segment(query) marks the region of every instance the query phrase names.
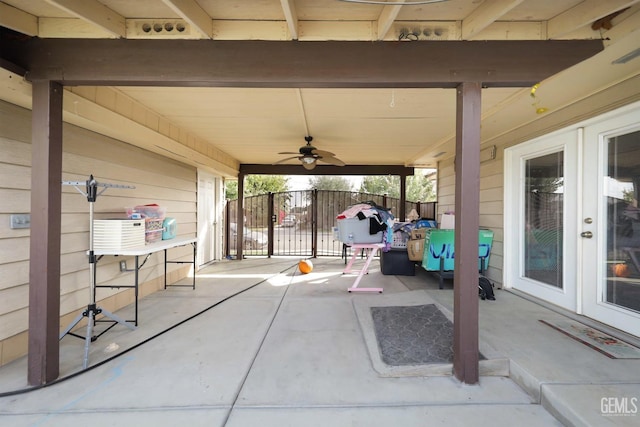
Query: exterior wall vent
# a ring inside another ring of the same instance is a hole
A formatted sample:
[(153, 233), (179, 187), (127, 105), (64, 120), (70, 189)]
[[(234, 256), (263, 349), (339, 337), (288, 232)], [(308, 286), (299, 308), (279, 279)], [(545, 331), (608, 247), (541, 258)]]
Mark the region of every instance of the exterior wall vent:
[(438, 40), (455, 40), (459, 39), (459, 30), (456, 22), (404, 22), (400, 21), (393, 24), (393, 30), (389, 32), (397, 41), (415, 41)]
[(179, 19), (169, 19), (155, 20), (134, 19), (132, 20), (127, 20), (127, 38), (134, 39), (149, 39), (192, 38), (196, 39), (200, 38), (199, 33), (193, 31), (191, 25), (186, 21)]

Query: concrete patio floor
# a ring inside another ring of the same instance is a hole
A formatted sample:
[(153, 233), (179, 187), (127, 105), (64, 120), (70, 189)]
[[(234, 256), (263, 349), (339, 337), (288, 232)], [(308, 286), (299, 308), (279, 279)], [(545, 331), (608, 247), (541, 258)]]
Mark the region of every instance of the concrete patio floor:
[[(344, 261), (333, 258), (316, 259), (311, 274), (299, 275), (295, 257), (218, 262), (198, 271), (196, 290), (177, 286), (140, 299), (139, 327), (133, 332), (118, 324), (90, 345), (90, 368), (81, 373), (85, 341), (67, 335), (61, 340), (61, 380), (44, 387), (27, 391), (26, 357), (0, 368), (0, 425), (5, 426), (301, 426), (414, 426), (437, 425), (460, 426), (639, 425), (640, 417), (632, 404), (640, 407), (640, 359), (611, 359), (538, 321), (560, 319), (564, 315), (509, 291), (496, 290), (497, 301), (480, 301), (480, 350), (488, 360), (482, 362), (479, 385), (463, 385), (450, 375), (451, 365), (391, 367), (381, 362), (368, 312), (371, 306), (437, 304), (450, 317), (453, 303), (451, 283), (439, 291), (437, 279), (417, 267), (416, 276), (382, 276), (376, 260), (359, 286), (384, 287), (383, 294), (347, 293), (355, 276), (342, 274)], [(629, 402), (626, 414), (608, 412), (602, 402)], [(122, 317), (131, 316), (130, 306), (116, 313)]]

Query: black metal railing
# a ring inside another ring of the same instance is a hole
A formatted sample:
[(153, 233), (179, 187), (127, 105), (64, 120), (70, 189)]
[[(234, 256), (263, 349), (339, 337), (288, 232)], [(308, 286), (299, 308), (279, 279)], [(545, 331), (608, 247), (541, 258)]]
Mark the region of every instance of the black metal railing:
[[(342, 256), (342, 244), (334, 236), (334, 227), (336, 227), (336, 216), (351, 206), (363, 202), (373, 202), (380, 206), (390, 209), (392, 213), (399, 211), (400, 199), (382, 195), (345, 191), (317, 190), (301, 190), (252, 196), (244, 198), (244, 227), (243, 256), (300, 256), (307, 257), (330, 256)], [(237, 200), (228, 200), (225, 212), (225, 255), (232, 258), (236, 255), (236, 242)], [(435, 219), (436, 213), (436, 202), (405, 202), (405, 209), (407, 213), (415, 209), (420, 218)]]

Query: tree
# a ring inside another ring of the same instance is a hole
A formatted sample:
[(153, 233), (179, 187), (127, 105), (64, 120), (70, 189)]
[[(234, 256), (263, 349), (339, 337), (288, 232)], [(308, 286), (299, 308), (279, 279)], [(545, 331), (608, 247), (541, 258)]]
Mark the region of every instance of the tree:
[(283, 192), (288, 190), (288, 178), (281, 175), (247, 175), (245, 182), (245, 186), (244, 190), (245, 196), (249, 196), (265, 194), (272, 192), (272, 193), (279, 192)]
[(421, 174), (407, 177), (406, 197), (408, 201), (419, 202), (429, 202), (437, 200), (434, 188), (434, 183), (429, 179), (427, 175)]
[(389, 197), (398, 198), (400, 191), (400, 176), (385, 175), (383, 176), (368, 176), (363, 179), (359, 191), (363, 193), (367, 193), (379, 195), (387, 194)]
[[(282, 175), (249, 175), (245, 178), (244, 195), (247, 196), (259, 195), (263, 194), (288, 191), (288, 178)], [(227, 181), (225, 184), (225, 193), (227, 199), (233, 200), (238, 198), (238, 183), (235, 179), (234, 181)]]
[(344, 177), (338, 176), (314, 176), (309, 179), (309, 185), (310, 189), (317, 190), (349, 191), (352, 191), (352, 183)]
[[(400, 190), (400, 176), (395, 176), (387, 175), (385, 176), (372, 176), (364, 178), (360, 188), (360, 192), (382, 195), (386, 194), (390, 197), (395, 198), (399, 198)], [(406, 190), (406, 199), (409, 201), (417, 201), (426, 202), (435, 200), (435, 194), (432, 181), (424, 174), (420, 173), (416, 175), (407, 177)]]
[(228, 200), (236, 200), (238, 197), (238, 181), (236, 180), (225, 181), (225, 198)]

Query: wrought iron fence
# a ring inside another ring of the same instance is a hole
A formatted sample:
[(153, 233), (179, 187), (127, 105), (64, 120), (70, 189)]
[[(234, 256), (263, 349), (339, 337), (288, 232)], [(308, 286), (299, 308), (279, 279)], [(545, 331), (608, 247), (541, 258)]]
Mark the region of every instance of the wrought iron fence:
[[(330, 256), (342, 256), (342, 244), (334, 236), (334, 228), (336, 224), (336, 216), (354, 204), (365, 202), (372, 202), (380, 206), (390, 209), (393, 214), (399, 212), (400, 200), (382, 195), (344, 191), (316, 190), (302, 190), (252, 196), (244, 198), (244, 227), (243, 256), (300, 256), (307, 257)], [(228, 200), (225, 212), (225, 254), (229, 257), (237, 256), (236, 241), (237, 200)], [(436, 202), (405, 202), (405, 209), (408, 214), (414, 208), (421, 218), (435, 219), (436, 209)]]

